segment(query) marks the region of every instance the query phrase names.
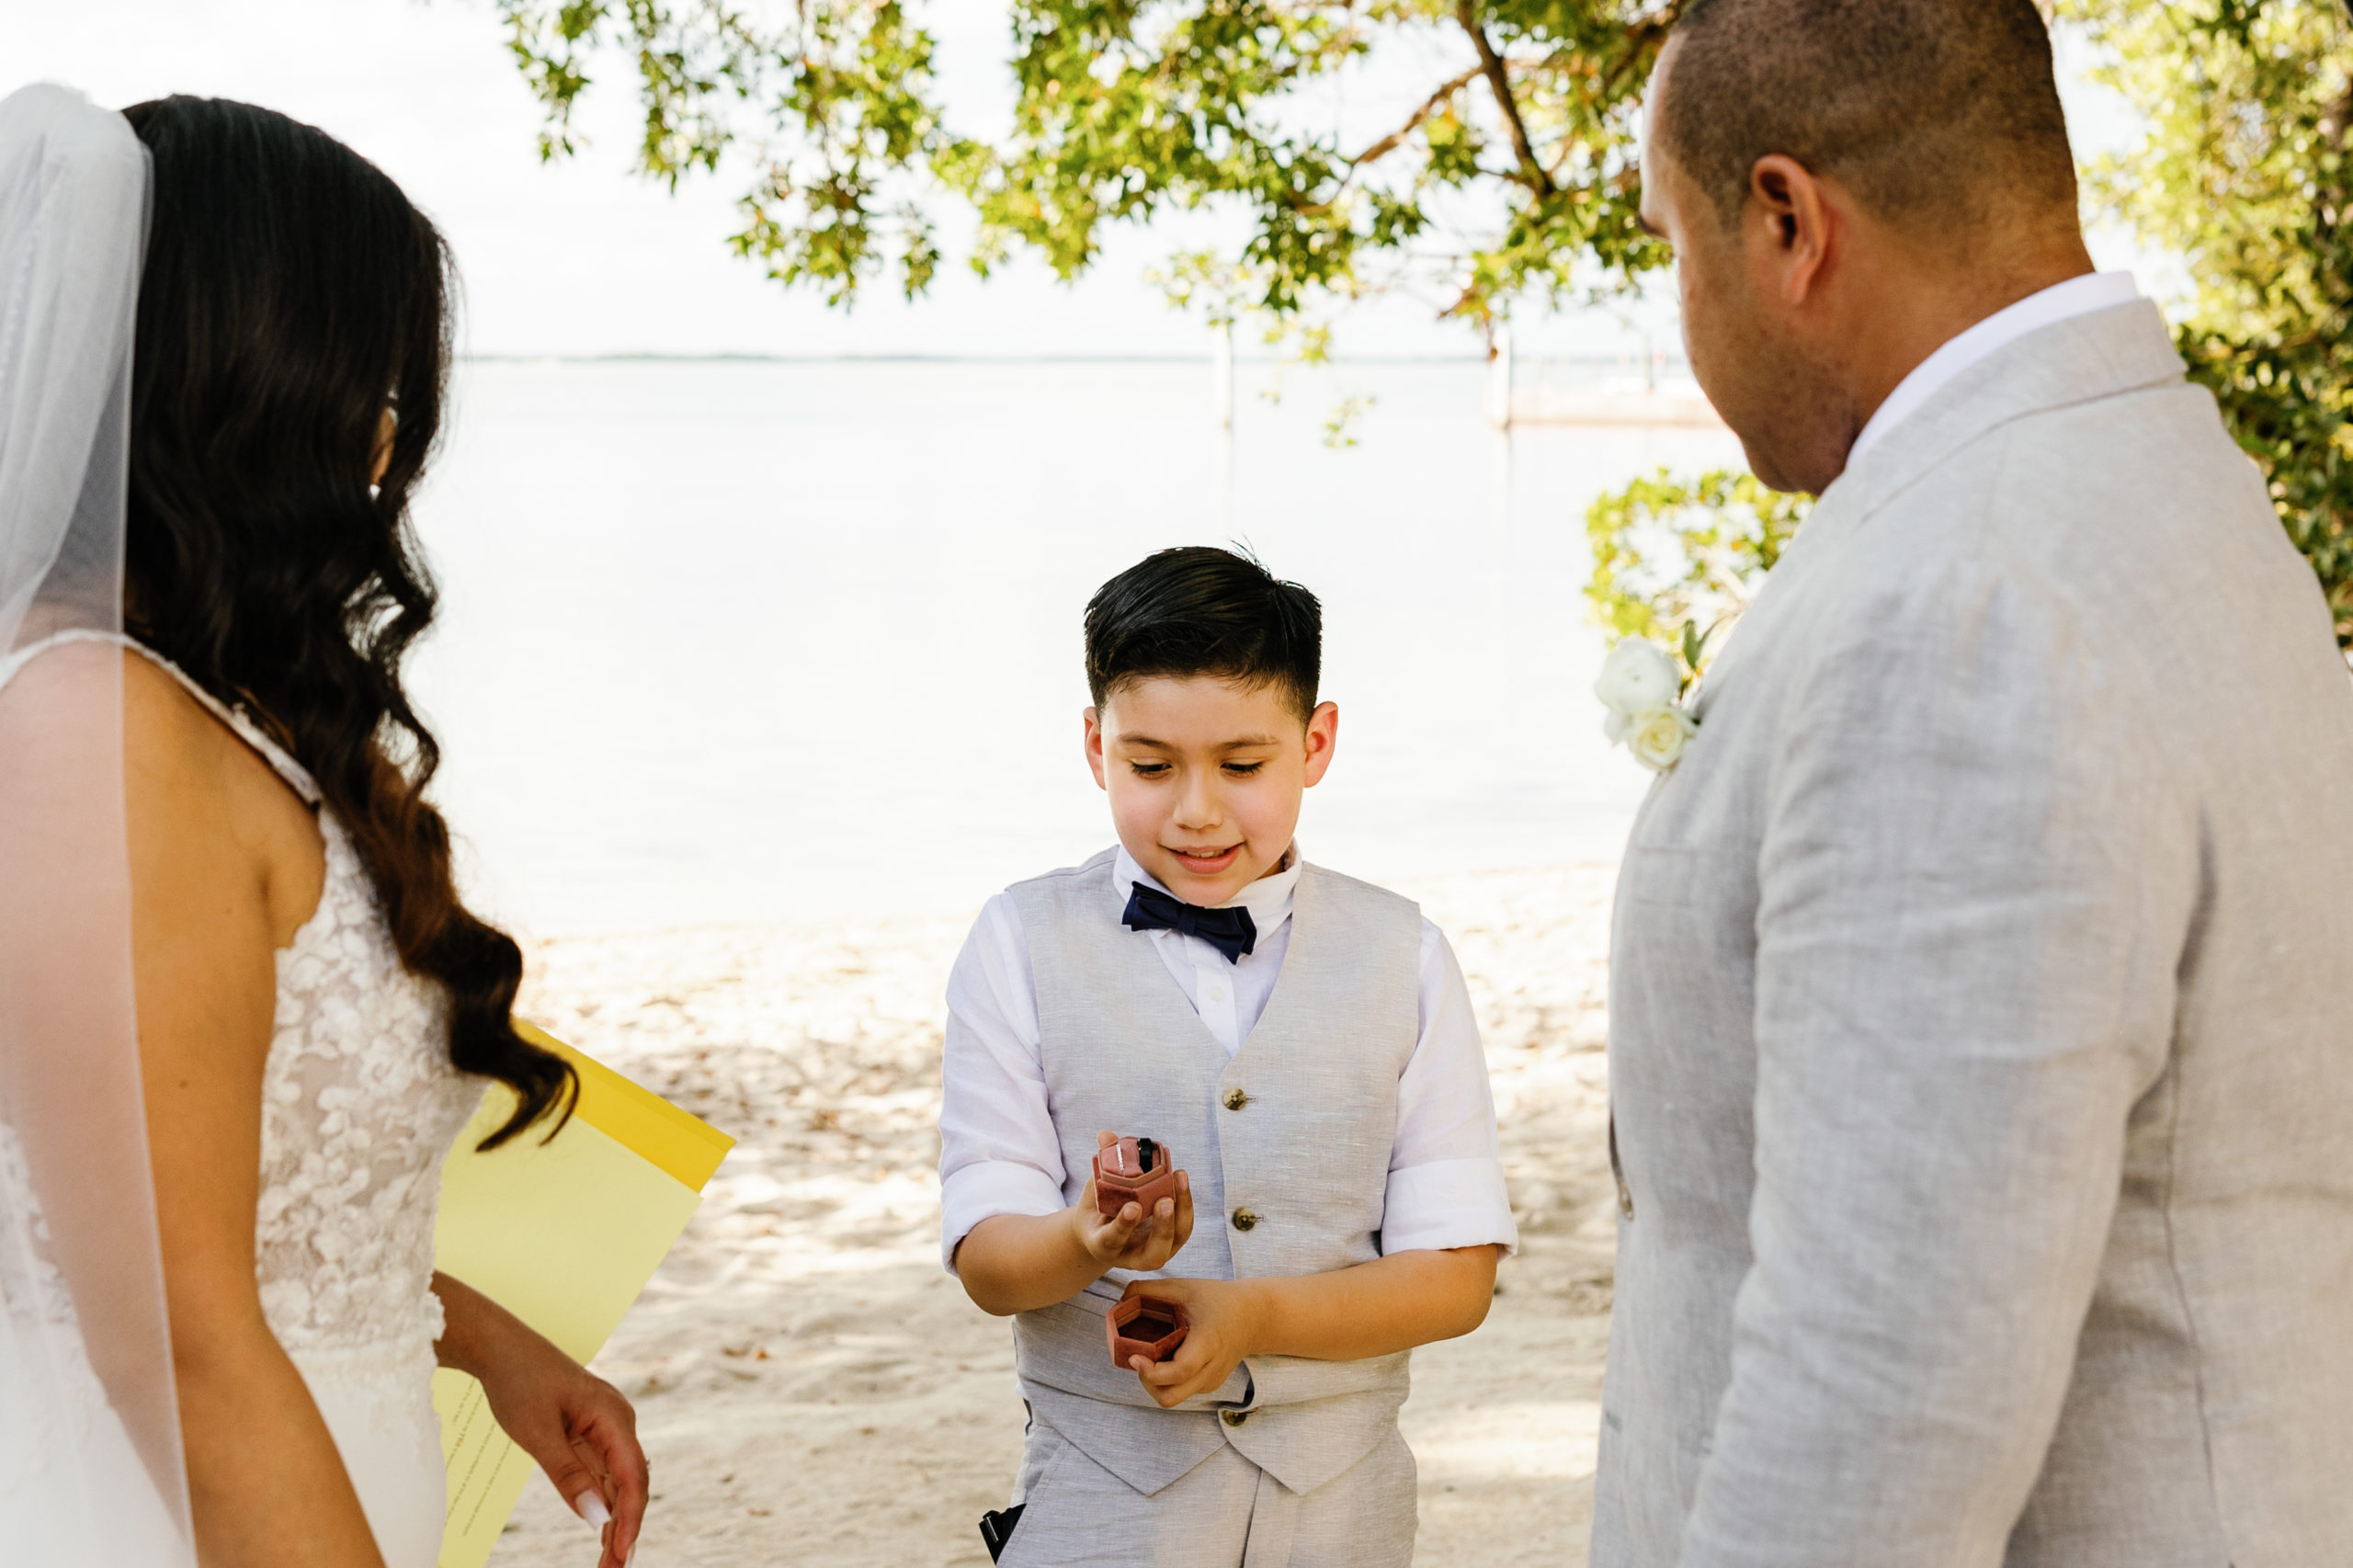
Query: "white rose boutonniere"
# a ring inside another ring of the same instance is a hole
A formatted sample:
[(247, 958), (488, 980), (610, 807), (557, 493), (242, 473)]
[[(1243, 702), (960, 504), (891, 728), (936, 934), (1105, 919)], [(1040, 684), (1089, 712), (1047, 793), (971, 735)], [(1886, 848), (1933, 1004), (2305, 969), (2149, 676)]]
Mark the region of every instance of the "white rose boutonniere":
[(1636, 760), (1651, 770), (1663, 772), (1676, 766), (1699, 724), (1679, 701), (1687, 684), (1672, 655), (1646, 641), (1629, 638), (1610, 650), (1594, 690), (1608, 710), (1603, 731), (1612, 744), (1624, 744)]
[(1664, 771), (1676, 765), (1689, 739), (1696, 733), (1698, 723), (1679, 704), (1662, 708), (1633, 721), (1624, 744), (1639, 762), (1655, 771)]
[(1595, 687), (1595, 694), (1613, 713), (1630, 718), (1666, 707), (1676, 701), (1682, 692), (1682, 678), (1670, 655), (1648, 641), (1628, 638), (1610, 650)]

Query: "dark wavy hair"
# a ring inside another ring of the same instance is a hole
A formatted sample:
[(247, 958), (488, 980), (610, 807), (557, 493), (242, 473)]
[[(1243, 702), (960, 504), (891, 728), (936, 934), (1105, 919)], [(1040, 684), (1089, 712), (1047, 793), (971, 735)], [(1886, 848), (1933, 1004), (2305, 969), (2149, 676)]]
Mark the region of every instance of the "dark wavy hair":
[[(437, 443), (451, 351), (451, 262), (439, 233), (386, 175), (323, 131), (267, 109), (231, 101), (172, 96), (124, 111), (153, 159), (152, 211), (134, 345), (125, 577), (125, 626), (219, 698), (245, 708), (309, 769), (364, 865), (402, 962), (447, 992), (449, 1058), (459, 1069), (510, 1085), (520, 1105), (483, 1146), (494, 1147), (546, 1118), (568, 1116), (579, 1085), (569, 1063), (517, 1035), (511, 1014), (523, 967), (517, 944), (464, 907), (453, 881), (449, 827), (426, 797), (440, 751), (401, 685), (402, 658), (436, 614), (436, 589), (407, 517), (409, 499)], [(387, 407), (397, 418), (381, 482), (370, 483)]]

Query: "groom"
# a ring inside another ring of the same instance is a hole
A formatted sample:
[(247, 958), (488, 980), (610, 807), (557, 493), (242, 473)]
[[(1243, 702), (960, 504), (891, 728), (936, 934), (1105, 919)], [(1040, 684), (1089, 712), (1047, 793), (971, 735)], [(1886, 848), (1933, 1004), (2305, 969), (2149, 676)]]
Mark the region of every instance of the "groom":
[(2046, 34), (2031, 0), (1691, 0), (1653, 78), (1643, 215), (1676, 249), (1691, 362), (1763, 480), (1822, 500), (1702, 685), (1697, 737), (1639, 817), (1617, 898), (1610, 1051), (1622, 1220), (1592, 1553), (1599, 1568), (2296, 1568), (2353, 1558), (2353, 702), (2322, 598), (2205, 392), (2187, 384), (2160, 315), (2123, 275), (2096, 275), (2078, 233), (2075, 179)]

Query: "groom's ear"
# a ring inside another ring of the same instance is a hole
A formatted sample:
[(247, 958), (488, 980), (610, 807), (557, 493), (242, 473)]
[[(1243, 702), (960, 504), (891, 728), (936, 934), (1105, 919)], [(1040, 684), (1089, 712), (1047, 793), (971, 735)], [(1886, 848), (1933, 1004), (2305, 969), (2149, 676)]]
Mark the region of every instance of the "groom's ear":
[(1841, 215), (1816, 176), (1795, 159), (1783, 154), (1770, 154), (1757, 160), (1751, 172), (1746, 230), (1751, 260), (1766, 268), (1765, 280), (1786, 305), (1802, 306), (1813, 294), (1836, 244)]

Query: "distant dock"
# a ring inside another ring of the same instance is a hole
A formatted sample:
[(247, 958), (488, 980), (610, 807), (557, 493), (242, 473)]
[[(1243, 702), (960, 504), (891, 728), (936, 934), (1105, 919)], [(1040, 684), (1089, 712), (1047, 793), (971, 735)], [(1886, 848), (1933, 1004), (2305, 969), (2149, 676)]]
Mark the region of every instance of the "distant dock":
[(1652, 348), (1638, 356), (1515, 358), (1508, 330), (1500, 330), (1492, 340), (1487, 365), (1486, 412), (1489, 421), (1502, 429), (1528, 426), (1723, 429), (1723, 422), (1690, 375), (1688, 362)]
[(1509, 420), (1513, 426), (1661, 426), (1721, 429), (1724, 423), (1698, 386), (1576, 386), (1540, 385), (1513, 387), (1509, 401)]

